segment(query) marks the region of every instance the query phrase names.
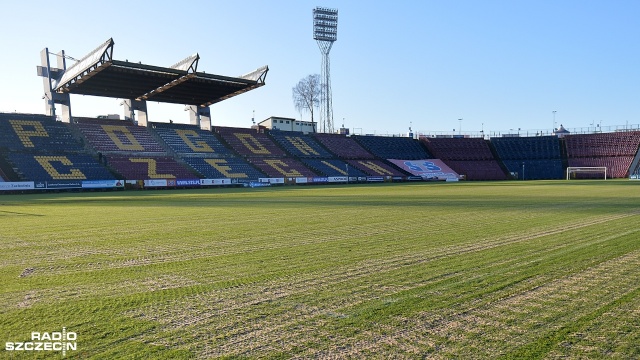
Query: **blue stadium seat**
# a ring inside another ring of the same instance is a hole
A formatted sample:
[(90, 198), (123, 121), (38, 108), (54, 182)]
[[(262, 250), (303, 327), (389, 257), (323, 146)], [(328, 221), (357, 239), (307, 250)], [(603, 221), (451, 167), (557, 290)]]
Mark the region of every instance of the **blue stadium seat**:
[(57, 122), (47, 116), (41, 115), (11, 114), (0, 114), (0, 147), (4, 147), (11, 151), (22, 151), (42, 153), (60, 153), (79, 152), (84, 150), (82, 145), (72, 134), (69, 129), (67, 124)]
[(185, 156), (193, 154), (219, 156), (224, 157), (233, 155), (233, 152), (222, 144), (220, 140), (210, 131), (203, 130), (193, 125), (178, 124), (152, 123), (152, 128), (169, 147), (178, 154)]
[(215, 179), (226, 178), (242, 180), (255, 180), (265, 176), (263, 173), (257, 170), (243, 159), (233, 157), (221, 158), (184, 157), (183, 160), (205, 178)]
[(97, 162), (94, 158), (88, 155), (77, 154), (55, 155), (37, 155), (22, 153), (9, 153), (8, 159), (22, 176), (24, 180), (38, 181), (53, 180), (115, 180), (114, 176), (102, 165)]
[(360, 177), (367, 176), (367, 174), (356, 167), (350, 165), (346, 162), (338, 159), (302, 159), (303, 163), (308, 167), (316, 172), (325, 176), (355, 176)]
[(401, 159), (412, 160), (433, 158), (420, 141), (406, 137), (365, 136), (353, 136), (362, 146), (376, 156), (383, 159)]
[(274, 139), (292, 156), (302, 158), (332, 158), (333, 156), (320, 145), (313, 137), (297, 132), (292, 132), (270, 131), (269, 135)]
[(492, 138), (491, 143), (494, 147), (499, 157), (510, 172), (514, 173), (518, 173), (518, 178), (531, 180), (546, 179), (563, 179), (563, 169), (562, 158), (560, 148), (560, 139), (556, 136), (539, 136), (537, 137), (508, 137)]

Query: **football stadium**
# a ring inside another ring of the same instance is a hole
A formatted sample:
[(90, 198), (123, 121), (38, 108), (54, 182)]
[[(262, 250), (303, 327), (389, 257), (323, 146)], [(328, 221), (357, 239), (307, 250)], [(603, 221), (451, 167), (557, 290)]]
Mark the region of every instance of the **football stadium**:
[[(210, 107), (268, 85), (268, 65), (236, 77), (200, 70), (198, 53), (168, 67), (114, 59), (114, 40), (109, 39), (71, 65), (63, 54), (43, 49), (38, 74), (43, 79), (46, 107), (44, 114), (0, 112), (0, 278), (0, 333), (3, 338), (2, 358), (191, 359), (195, 358), (450, 359), (506, 358), (640, 359), (640, 129), (634, 126), (569, 132), (561, 126), (548, 134), (406, 134), (400, 137), (349, 133), (348, 129), (318, 131), (315, 123), (275, 116), (249, 127), (216, 126)], [(122, 99), (124, 115), (72, 116), (72, 95)], [(148, 101), (186, 106), (189, 123), (156, 121), (146, 107)], [(333, 14), (331, 9), (317, 8), (319, 14)]]

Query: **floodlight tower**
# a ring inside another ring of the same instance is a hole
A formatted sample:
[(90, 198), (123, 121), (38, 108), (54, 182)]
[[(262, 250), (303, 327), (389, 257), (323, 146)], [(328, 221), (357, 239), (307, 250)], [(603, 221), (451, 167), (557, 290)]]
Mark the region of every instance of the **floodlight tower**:
[(322, 132), (334, 133), (333, 120), (333, 113), (330, 74), (330, 64), (329, 53), (333, 44), (337, 39), (338, 10), (320, 7), (316, 7), (313, 11), (313, 17), (314, 23), (313, 32), (314, 38), (317, 42), (322, 55), (322, 63), (321, 76), (322, 80), (321, 89), (321, 109), (320, 113), (322, 124)]

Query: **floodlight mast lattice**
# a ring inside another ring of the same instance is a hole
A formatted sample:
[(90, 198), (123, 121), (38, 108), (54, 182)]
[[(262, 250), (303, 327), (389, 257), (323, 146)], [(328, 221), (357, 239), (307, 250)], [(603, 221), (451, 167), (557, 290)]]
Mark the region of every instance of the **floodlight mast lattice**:
[(333, 44), (337, 39), (338, 10), (320, 7), (316, 7), (313, 11), (314, 26), (313, 31), (314, 38), (317, 42), (322, 55), (321, 78), (322, 78), (321, 91), (321, 107), (320, 112), (322, 128), (322, 132), (334, 133), (333, 120), (333, 115), (330, 72), (330, 61), (329, 54)]

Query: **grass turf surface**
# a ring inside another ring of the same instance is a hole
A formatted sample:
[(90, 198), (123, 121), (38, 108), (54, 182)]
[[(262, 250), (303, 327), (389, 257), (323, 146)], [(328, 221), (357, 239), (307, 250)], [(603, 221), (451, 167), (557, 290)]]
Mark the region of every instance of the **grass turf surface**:
[[(77, 351), (67, 352), (67, 358), (424, 358), (639, 358), (640, 348), (640, 183), (625, 181), (521, 182), (293, 187), (279, 188), (9, 195), (0, 197), (0, 305), (0, 333), (3, 341), (29, 341), (31, 331), (50, 332), (65, 328), (78, 334)], [(1, 357), (20, 358), (59, 356), (50, 352), (7, 352), (3, 346)]]

